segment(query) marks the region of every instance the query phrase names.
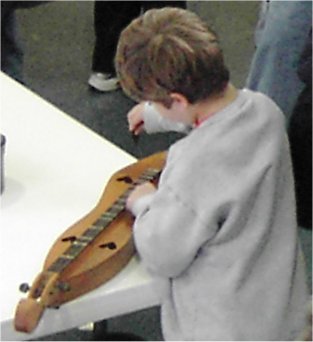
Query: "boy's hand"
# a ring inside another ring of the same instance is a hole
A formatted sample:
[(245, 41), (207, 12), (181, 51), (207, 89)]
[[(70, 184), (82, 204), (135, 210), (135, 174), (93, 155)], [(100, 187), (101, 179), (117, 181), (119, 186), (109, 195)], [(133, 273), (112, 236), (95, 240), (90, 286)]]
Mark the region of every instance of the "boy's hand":
[(133, 207), (135, 202), (142, 197), (153, 193), (156, 192), (156, 188), (152, 183), (148, 182), (145, 183), (138, 186), (132, 191), (127, 199), (126, 204), (126, 208), (131, 211)]
[(127, 115), (129, 127), (129, 131), (133, 133), (135, 135), (139, 135), (144, 129), (143, 113), (144, 111), (145, 102), (141, 102), (135, 106), (129, 111)]

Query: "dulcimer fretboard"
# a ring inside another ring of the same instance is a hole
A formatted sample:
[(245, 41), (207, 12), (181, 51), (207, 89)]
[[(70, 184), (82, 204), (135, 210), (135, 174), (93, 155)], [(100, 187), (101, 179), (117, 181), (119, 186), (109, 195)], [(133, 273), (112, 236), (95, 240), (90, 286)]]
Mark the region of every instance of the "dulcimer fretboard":
[(126, 206), (126, 201), (130, 193), (136, 186), (141, 184), (145, 182), (154, 180), (159, 175), (161, 171), (158, 169), (149, 168), (143, 172), (137, 180), (130, 185), (127, 189), (112, 205), (109, 209), (105, 212), (89, 227), (78, 237), (75, 239), (69, 248), (65, 250), (65, 252), (50, 265), (47, 271), (49, 272), (60, 273), (72, 262), (78, 257), (81, 252), (85, 249), (98, 237), (113, 220), (115, 220), (120, 213), (125, 210)]

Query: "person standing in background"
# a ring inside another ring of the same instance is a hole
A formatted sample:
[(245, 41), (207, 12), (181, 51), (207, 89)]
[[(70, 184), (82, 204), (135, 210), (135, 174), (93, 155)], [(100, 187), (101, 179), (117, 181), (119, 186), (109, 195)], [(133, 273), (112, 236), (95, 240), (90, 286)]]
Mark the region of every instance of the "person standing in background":
[(92, 72), (89, 78), (88, 83), (90, 87), (102, 92), (112, 91), (119, 88), (118, 78), (116, 76), (113, 62), (117, 44), (120, 33), (129, 23), (141, 13), (151, 8), (160, 8), (166, 6), (186, 8), (186, 1), (95, 1), (94, 8), (95, 43), (92, 60)]
[(16, 20), (16, 16), (15, 11), (18, 9), (22, 9), (29, 8), (50, 2), (48, 1), (1, 1), (1, 70), (19, 82), (24, 84), (23, 75), (23, 58), (24, 54), (23, 50), (23, 46), (20, 39)]
[(303, 82), (299, 79), (297, 71), (297, 65), (304, 47), (311, 27), (312, 19), (312, 1), (277, 1), (264, 1), (262, 5), (260, 16), (255, 35), (256, 49), (251, 65), (249, 74), (246, 83), (246, 87), (252, 90), (259, 91), (267, 95), (272, 98), (285, 114), (287, 126), (298, 96), (304, 87)]

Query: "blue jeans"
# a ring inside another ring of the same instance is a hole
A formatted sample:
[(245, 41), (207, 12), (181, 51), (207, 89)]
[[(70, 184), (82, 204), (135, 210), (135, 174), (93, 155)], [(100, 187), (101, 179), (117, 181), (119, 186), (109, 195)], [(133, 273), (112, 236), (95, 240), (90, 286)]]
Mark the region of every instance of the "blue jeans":
[(312, 5), (311, 1), (272, 1), (270, 2), (264, 2), (262, 8), (255, 35), (256, 43), (256, 50), (252, 62), (246, 84), (246, 87), (264, 93), (274, 100), (284, 113), (288, 122), (298, 97), (304, 86), (297, 74), (298, 62), (302, 52), (312, 24)]

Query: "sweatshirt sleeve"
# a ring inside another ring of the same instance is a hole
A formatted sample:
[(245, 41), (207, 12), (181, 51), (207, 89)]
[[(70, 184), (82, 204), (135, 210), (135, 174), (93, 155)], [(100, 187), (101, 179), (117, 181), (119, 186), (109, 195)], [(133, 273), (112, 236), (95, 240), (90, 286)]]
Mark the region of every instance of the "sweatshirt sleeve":
[(176, 193), (168, 187), (164, 187), (156, 192), (150, 202), (146, 206), (142, 206), (142, 211), (137, 213), (134, 228), (134, 238), (137, 251), (142, 259), (143, 264), (153, 273), (165, 277), (176, 277), (187, 269), (196, 256), (201, 246), (213, 236), (218, 228), (212, 223), (211, 228), (203, 223), (194, 210), (182, 201)]
[(146, 102), (145, 105), (143, 114), (145, 131), (149, 134), (153, 133), (174, 131), (175, 132), (186, 133), (191, 129), (184, 124), (179, 122), (175, 122), (162, 117), (152, 104), (150, 102)]

